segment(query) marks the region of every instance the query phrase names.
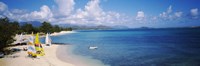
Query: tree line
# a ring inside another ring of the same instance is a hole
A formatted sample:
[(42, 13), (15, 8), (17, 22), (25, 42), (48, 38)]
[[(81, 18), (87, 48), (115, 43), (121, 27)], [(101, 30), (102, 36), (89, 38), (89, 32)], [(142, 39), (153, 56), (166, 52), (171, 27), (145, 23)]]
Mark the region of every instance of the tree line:
[(66, 28), (60, 27), (57, 25), (52, 25), (49, 23), (45, 21), (46, 22), (43, 22), (41, 26), (37, 27), (35, 27), (31, 24), (26, 23), (26, 24), (20, 26), (20, 24), (19, 23), (15, 21), (11, 21), (7, 18), (0, 18), (0, 51), (3, 51), (4, 48), (8, 46), (16, 40), (12, 39), (15, 37), (15, 34), (25, 33), (30, 34), (33, 32), (34, 33), (42, 32), (43, 33), (48, 33), (59, 32), (64, 30), (65, 31), (72, 31), (72, 28)]
[(72, 28), (66, 28), (60, 27), (57, 25), (52, 25), (48, 22), (44, 21), (40, 27), (33, 27), (32, 24), (29, 24), (27, 23), (23, 25), (18, 27), (19, 28), (18, 31), (19, 29), (18, 34), (24, 32), (28, 33), (26, 34), (31, 34), (32, 32), (35, 33), (41, 32), (44, 33), (50, 33), (64, 31), (72, 31)]

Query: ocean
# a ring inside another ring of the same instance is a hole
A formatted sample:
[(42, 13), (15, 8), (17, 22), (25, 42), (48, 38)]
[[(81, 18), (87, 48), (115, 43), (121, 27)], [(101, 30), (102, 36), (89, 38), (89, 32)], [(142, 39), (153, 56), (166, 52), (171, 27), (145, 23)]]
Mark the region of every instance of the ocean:
[[(135, 29), (113, 30), (88, 30), (76, 31), (76, 33), (68, 34), (57, 36), (53, 36), (51, 37), (54, 43), (63, 43), (70, 44), (73, 46), (73, 50), (71, 50), (74, 55), (78, 55), (84, 57), (89, 57), (90, 59), (94, 59), (100, 61), (103, 65), (116, 66), (200, 66), (200, 29), (195, 29), (190, 28), (186, 29)], [(90, 50), (88, 46), (96, 46), (99, 48), (95, 50)], [(98, 65), (94, 65), (92, 66), (96, 66)]]

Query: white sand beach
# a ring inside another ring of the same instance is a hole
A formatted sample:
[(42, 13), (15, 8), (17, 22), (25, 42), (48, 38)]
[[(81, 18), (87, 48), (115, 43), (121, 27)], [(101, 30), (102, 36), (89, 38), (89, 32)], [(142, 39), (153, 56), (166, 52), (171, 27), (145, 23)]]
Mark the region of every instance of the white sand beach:
[[(50, 46), (45, 46), (43, 43), (43, 46), (45, 54), (44, 56), (40, 56), (36, 58), (29, 57), (27, 51), (24, 51), (22, 50), (24, 47), (27, 47), (28, 45), (19, 46), (9, 47), (10, 49), (15, 48), (21, 49), (21, 50), (21, 51), (18, 52), (10, 55), (6, 55), (4, 58), (0, 58), (0, 66), (110, 66), (108, 65), (104, 65), (101, 61), (93, 59), (89, 57), (85, 57), (77, 55), (74, 55), (72, 52), (72, 46), (68, 45), (62, 45), (54, 44)], [(12, 44), (14, 44), (21, 42), (19, 40), (20, 35), (16, 35), (15, 37), (16, 41)], [(24, 38), (27, 39), (31, 36), (29, 35), (24, 35)], [(62, 33), (58, 33), (58, 35), (69, 33), (67, 32), (60, 32)], [(56, 36), (57, 36), (57, 35), (53, 35)], [(73, 33), (72, 31), (71, 33)], [(67, 50), (69, 51), (66, 51)], [(63, 52), (64, 51), (66, 52)], [(64, 54), (66, 55), (63, 55)]]
[[(17, 35), (13, 38), (17, 41), (15, 41), (11, 44), (15, 44), (20, 43), (20, 37), (20, 35), (16, 34)], [(21, 38), (22, 39), (24, 39), (25, 40), (21, 42), (23, 43), (24, 42), (27, 42), (27, 39), (32, 35), (23, 35), (23, 38)]]
[[(58, 59), (56, 55), (56, 51), (59, 45), (53, 45), (49, 47), (44, 47), (45, 52), (45, 56), (41, 56), (37, 58), (34, 58), (28, 57), (27, 51), (21, 51), (17, 53), (11, 55), (5, 56), (5, 58), (0, 59), (0, 64), (1, 64), (0, 66), (74, 66), (73, 64), (67, 63), (62, 61)], [(25, 46), (18, 46), (14, 47), (11, 48), (17, 48), (22, 49), (23, 47), (27, 47)]]
[(67, 34), (76, 33), (75, 31), (63, 31), (59, 32), (55, 32), (50, 35), (51, 36), (55, 36)]
[[(52, 44), (54, 45), (48, 46), (43, 45), (44, 50), (45, 54), (44, 56), (40, 56), (36, 58), (29, 57), (27, 51), (23, 51), (22, 49), (25, 47), (29, 46), (27, 45), (19, 46), (9, 47), (10, 49), (15, 48), (20, 49), (22, 50), (20, 51), (13, 54), (7, 55), (3, 58), (0, 58), (0, 66), (74, 66), (73, 64), (67, 63), (62, 61), (57, 58), (57, 54), (56, 53), (59, 45), (58, 45)], [(19, 43), (20, 41), (19, 39), (20, 35), (17, 35), (14, 37), (16, 40), (13, 44)], [(24, 35), (24, 37), (25, 39), (31, 36), (29, 35)]]

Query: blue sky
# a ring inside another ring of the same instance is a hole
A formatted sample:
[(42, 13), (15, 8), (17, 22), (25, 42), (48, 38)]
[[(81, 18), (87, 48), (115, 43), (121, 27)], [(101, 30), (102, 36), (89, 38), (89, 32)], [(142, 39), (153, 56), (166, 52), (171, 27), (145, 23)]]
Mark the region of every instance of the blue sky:
[(96, 25), (117, 26), (121, 26), (134, 27), (132, 28), (139, 27), (145, 27), (143, 26), (150, 27), (175, 27), (196, 26), (200, 26), (200, 17), (199, 13), (200, 5), (200, 0), (0, 0), (0, 16), (3, 17), (5, 16), (13, 20), (21, 22), (28, 21), (48, 21), (53, 24), (64, 24), (83, 25), (92, 26)]

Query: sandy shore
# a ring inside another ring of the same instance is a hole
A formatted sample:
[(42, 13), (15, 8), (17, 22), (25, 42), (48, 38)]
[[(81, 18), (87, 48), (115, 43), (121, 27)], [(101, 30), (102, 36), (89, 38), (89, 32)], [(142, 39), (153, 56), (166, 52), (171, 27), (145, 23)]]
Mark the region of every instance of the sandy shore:
[(51, 36), (57, 36), (66, 34), (77, 33), (74, 31), (63, 31), (59, 32), (55, 32), (50, 35)]
[[(7, 55), (3, 58), (0, 58), (0, 66), (74, 66), (73, 64), (67, 63), (62, 61), (57, 58), (57, 50), (58, 46), (59, 46), (61, 45), (57, 45), (53, 44), (52, 46), (42, 46), (44, 47), (45, 55), (46, 56), (42, 56), (35, 58), (28, 57), (27, 51), (23, 51), (23, 50), (18, 52), (11, 55)], [(16, 41), (12, 43), (15, 44), (16, 44), (20, 42), (20, 35), (17, 35), (13, 38), (17, 40)], [(10, 49), (14, 48), (23, 49), (23, 47), (27, 47), (27, 45), (25, 45), (21, 46), (9, 47)], [(55, 36), (68, 33), (72, 33), (68, 31), (67, 32), (63, 31), (65, 32), (61, 32), (54, 35)], [(27, 39), (32, 35), (23, 35), (23, 39)], [(26, 43), (26, 40), (25, 41)]]
[(59, 46), (58, 50), (57, 48), (57, 54), (56, 52), (58, 59), (59, 59), (65, 62), (71, 63), (75, 65), (76, 66), (111, 66), (106, 64), (105, 64), (99, 60), (95, 59), (91, 58), (93, 57), (88, 56), (84, 56), (78, 55), (73, 53), (74, 48), (75, 49), (73, 45), (66, 45), (62, 46)]
[[(11, 44), (15, 44), (20, 43), (20, 35), (16, 34), (17, 35), (13, 38), (17, 41), (15, 41)], [(22, 43), (25, 42), (27, 42), (28, 37), (29, 39), (31, 35), (23, 35), (23, 38), (21, 39), (27, 39), (25, 41), (22, 41)]]
[[(45, 45), (43, 46), (45, 54), (45, 56), (40, 56), (36, 58), (34, 58), (28, 57), (27, 51), (23, 51), (23, 50), (18, 52), (11, 55), (8, 55), (3, 58), (0, 58), (0, 66), (107, 66), (109, 65), (104, 65), (101, 61), (92, 59), (93, 58), (87, 57), (76, 55), (73, 54), (72, 51), (73, 50), (71, 45), (58, 45), (54, 44), (51, 46), (45, 46)], [(23, 47), (27, 47), (27, 45), (22, 45), (24, 46), (19, 46), (11, 47), (9, 48), (14, 48), (23, 49)], [(19, 35), (16, 35), (15, 38), (16, 40), (13, 44), (19, 43)], [(55, 36), (64, 34), (69, 33), (75, 33), (73, 32), (60, 32), (62, 33), (58, 33), (53, 36)], [(29, 38), (31, 36), (29, 35), (24, 35), (25, 38)], [(66, 55), (63, 55), (64, 54)]]
[[(58, 59), (56, 55), (56, 51), (59, 45), (51, 45), (53, 46), (48, 47), (50, 46), (44, 46), (45, 54), (45, 56), (41, 56), (37, 58), (34, 58), (28, 57), (27, 51), (21, 51), (11, 55), (5, 56), (5, 58), (0, 59), (0, 66), (74, 66), (73, 64), (67, 63), (62, 61)], [(17, 46), (15, 47), (11, 47), (13, 48), (17, 48), (21, 49), (26, 46)]]

